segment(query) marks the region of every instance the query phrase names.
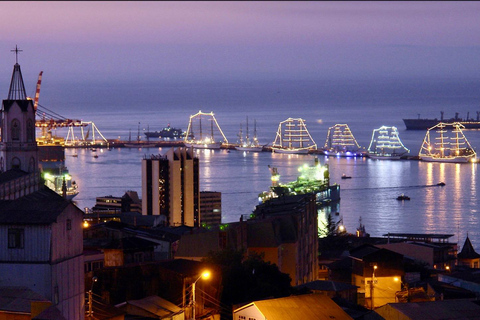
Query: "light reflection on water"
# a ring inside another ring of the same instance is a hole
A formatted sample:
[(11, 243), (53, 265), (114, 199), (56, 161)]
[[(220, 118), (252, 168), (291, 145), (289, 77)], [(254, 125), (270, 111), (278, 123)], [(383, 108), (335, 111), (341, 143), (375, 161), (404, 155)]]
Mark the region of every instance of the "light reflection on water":
[[(416, 161), (384, 161), (361, 158), (357, 159), (319, 157), (320, 163), (329, 165), (332, 184), (337, 182), (341, 187), (341, 201), (339, 207), (324, 208), (321, 214), (332, 213), (336, 220), (342, 218), (348, 232), (354, 233), (359, 224), (360, 216), (367, 232), (374, 236), (380, 236), (389, 232), (416, 233), (436, 233), (455, 234), (451, 241), (464, 241), (467, 231), (474, 246), (480, 247), (480, 234), (478, 217), (477, 164), (432, 163)], [(258, 202), (258, 194), (268, 189), (271, 183), (268, 165), (278, 168), (281, 182), (287, 182), (297, 179), (298, 167), (304, 163), (314, 164), (314, 155), (287, 155), (263, 152), (259, 153), (219, 150), (196, 150), (200, 160), (201, 190), (222, 191), (222, 222), (238, 221), (240, 215), (250, 213)], [(165, 154), (167, 149), (149, 148), (151, 149), (118, 149), (97, 151), (99, 157), (95, 159), (89, 149), (78, 149), (78, 158), (73, 157), (74, 149), (66, 149), (66, 164), (74, 179), (78, 182), (80, 193), (75, 199), (80, 208), (92, 207), (97, 196), (113, 195), (120, 196), (127, 190), (136, 190), (141, 197), (141, 159), (152, 154)], [(395, 198), (402, 193), (411, 197), (411, 201), (399, 201)], [(340, 179), (343, 173), (349, 175), (353, 179)], [(444, 187), (436, 186), (440, 182), (446, 182)], [(339, 217), (333, 214), (338, 211)]]

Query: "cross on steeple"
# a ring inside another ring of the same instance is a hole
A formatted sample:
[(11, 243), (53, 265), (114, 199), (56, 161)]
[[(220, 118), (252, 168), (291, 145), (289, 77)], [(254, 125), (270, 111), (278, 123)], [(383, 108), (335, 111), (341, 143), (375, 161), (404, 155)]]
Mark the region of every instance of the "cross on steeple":
[(18, 64), (18, 53), (23, 51), (24, 50), (19, 50), (17, 44), (14, 50), (11, 50), (11, 52), (15, 52), (16, 56), (16, 64)]

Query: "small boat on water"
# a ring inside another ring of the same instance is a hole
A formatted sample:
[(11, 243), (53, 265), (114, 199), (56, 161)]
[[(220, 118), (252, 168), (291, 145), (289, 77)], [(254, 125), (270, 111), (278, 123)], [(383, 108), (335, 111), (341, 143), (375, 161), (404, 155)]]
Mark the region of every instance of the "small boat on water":
[(398, 131), (396, 127), (392, 126), (392, 127), (383, 126), (373, 130), (371, 141), (367, 151), (367, 156), (372, 159), (381, 160), (398, 160), (404, 155), (411, 151), (406, 148), (400, 140)]
[(410, 200), (410, 197), (404, 194), (400, 194), (402, 195), (399, 195), (396, 199), (400, 201)]
[(92, 157), (96, 158), (100, 157), (96, 154)]
[(440, 123), (427, 130), (427, 132), (421, 147), (419, 154), (420, 160), (431, 162), (467, 163), (476, 161), (476, 153), (466, 138), (462, 131), (463, 125), (458, 122), (453, 123)]
[(437, 182), (437, 186), (443, 186), (447, 185), (443, 182), (439, 182), (438, 184)]
[(341, 179), (350, 179), (353, 177), (349, 176), (345, 175), (347, 174), (342, 174)]
[(242, 128), (240, 125), (240, 131), (238, 135), (239, 137), (239, 145), (234, 148), (239, 151), (244, 151), (259, 152), (263, 150), (263, 148), (259, 143), (257, 137), (256, 124), (256, 120), (254, 120), (254, 135), (252, 139), (250, 141), (249, 135), (248, 122), (248, 118), (247, 116), (246, 123), (246, 133), (245, 140), (243, 137)]
[(317, 146), (306, 127), (305, 120), (300, 118), (289, 118), (279, 123), (279, 124), (275, 140), (272, 145), (273, 152), (287, 154), (308, 154), (310, 150), (316, 150)]
[[(218, 141), (215, 141), (214, 134), (214, 122), (218, 131), (222, 135), (224, 143), (228, 144), (228, 141), (214, 116), (213, 112), (206, 113), (199, 111), (197, 114), (190, 116), (189, 123), (186, 135), (185, 134), (184, 145), (187, 147), (192, 147), (198, 149), (220, 149), (222, 145), (222, 142)], [(210, 122), (210, 133), (206, 135), (204, 134), (202, 124), (202, 118), (206, 117)], [(199, 138), (195, 139), (194, 130), (199, 133)]]
[(328, 156), (345, 157), (354, 157), (363, 156), (360, 145), (358, 144), (351, 131), (347, 124), (337, 124), (334, 126), (329, 128), (325, 144), (322, 150), (324, 154)]

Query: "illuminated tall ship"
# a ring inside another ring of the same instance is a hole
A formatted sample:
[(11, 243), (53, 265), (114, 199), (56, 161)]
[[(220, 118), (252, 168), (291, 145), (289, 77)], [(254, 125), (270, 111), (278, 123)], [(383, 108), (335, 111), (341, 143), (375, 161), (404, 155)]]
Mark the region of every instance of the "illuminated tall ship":
[(386, 159), (395, 160), (399, 159), (404, 155), (410, 152), (410, 150), (406, 148), (400, 140), (398, 131), (396, 127), (383, 126), (373, 130), (372, 137), (367, 153), (368, 156), (373, 159)]
[(254, 120), (254, 135), (252, 139), (250, 139), (249, 135), (248, 118), (247, 116), (246, 123), (246, 131), (245, 140), (243, 137), (242, 127), (240, 127), (240, 131), (238, 135), (239, 139), (239, 145), (235, 147), (236, 150), (243, 151), (247, 151), (258, 152), (263, 150), (263, 148), (259, 143), (257, 137), (256, 124), (256, 120)]
[(465, 127), (463, 125), (457, 122), (453, 123), (444, 123), (442, 122), (428, 129), (419, 153), (419, 156), (421, 160), (433, 162), (450, 162), (457, 163), (476, 162), (476, 153), (461, 130)]
[[(186, 147), (191, 147), (201, 149), (220, 149), (222, 142), (220, 141), (215, 141), (214, 134), (214, 123), (218, 131), (223, 138), (223, 143), (228, 143), (228, 141), (220, 127), (213, 113), (214, 112), (206, 113), (199, 111), (197, 114), (190, 116), (187, 132), (185, 136), (184, 143)], [(206, 118), (210, 123), (210, 131), (205, 133), (202, 123), (202, 118)], [(195, 134), (198, 134), (198, 139), (196, 138)]]
[(317, 150), (317, 145), (307, 130), (304, 119), (298, 118), (289, 118), (279, 123), (279, 124), (275, 140), (272, 145), (272, 150), (276, 153), (299, 154), (307, 154), (311, 150)]
[(337, 156), (352, 157), (361, 156), (362, 154), (360, 145), (358, 144), (351, 131), (347, 124), (337, 124), (334, 126), (329, 128), (327, 135), (326, 141), (323, 150), (325, 155), (332, 156)]

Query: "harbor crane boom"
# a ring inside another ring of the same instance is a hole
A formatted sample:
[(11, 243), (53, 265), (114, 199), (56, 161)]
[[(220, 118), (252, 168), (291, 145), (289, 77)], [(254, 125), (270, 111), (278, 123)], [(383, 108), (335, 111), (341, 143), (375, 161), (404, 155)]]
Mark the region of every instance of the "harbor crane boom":
[(36, 111), (38, 106), (39, 96), (41, 84), (43, 71), (40, 71), (38, 78), (37, 84), (36, 87), (36, 91), (34, 101), (34, 110)]

